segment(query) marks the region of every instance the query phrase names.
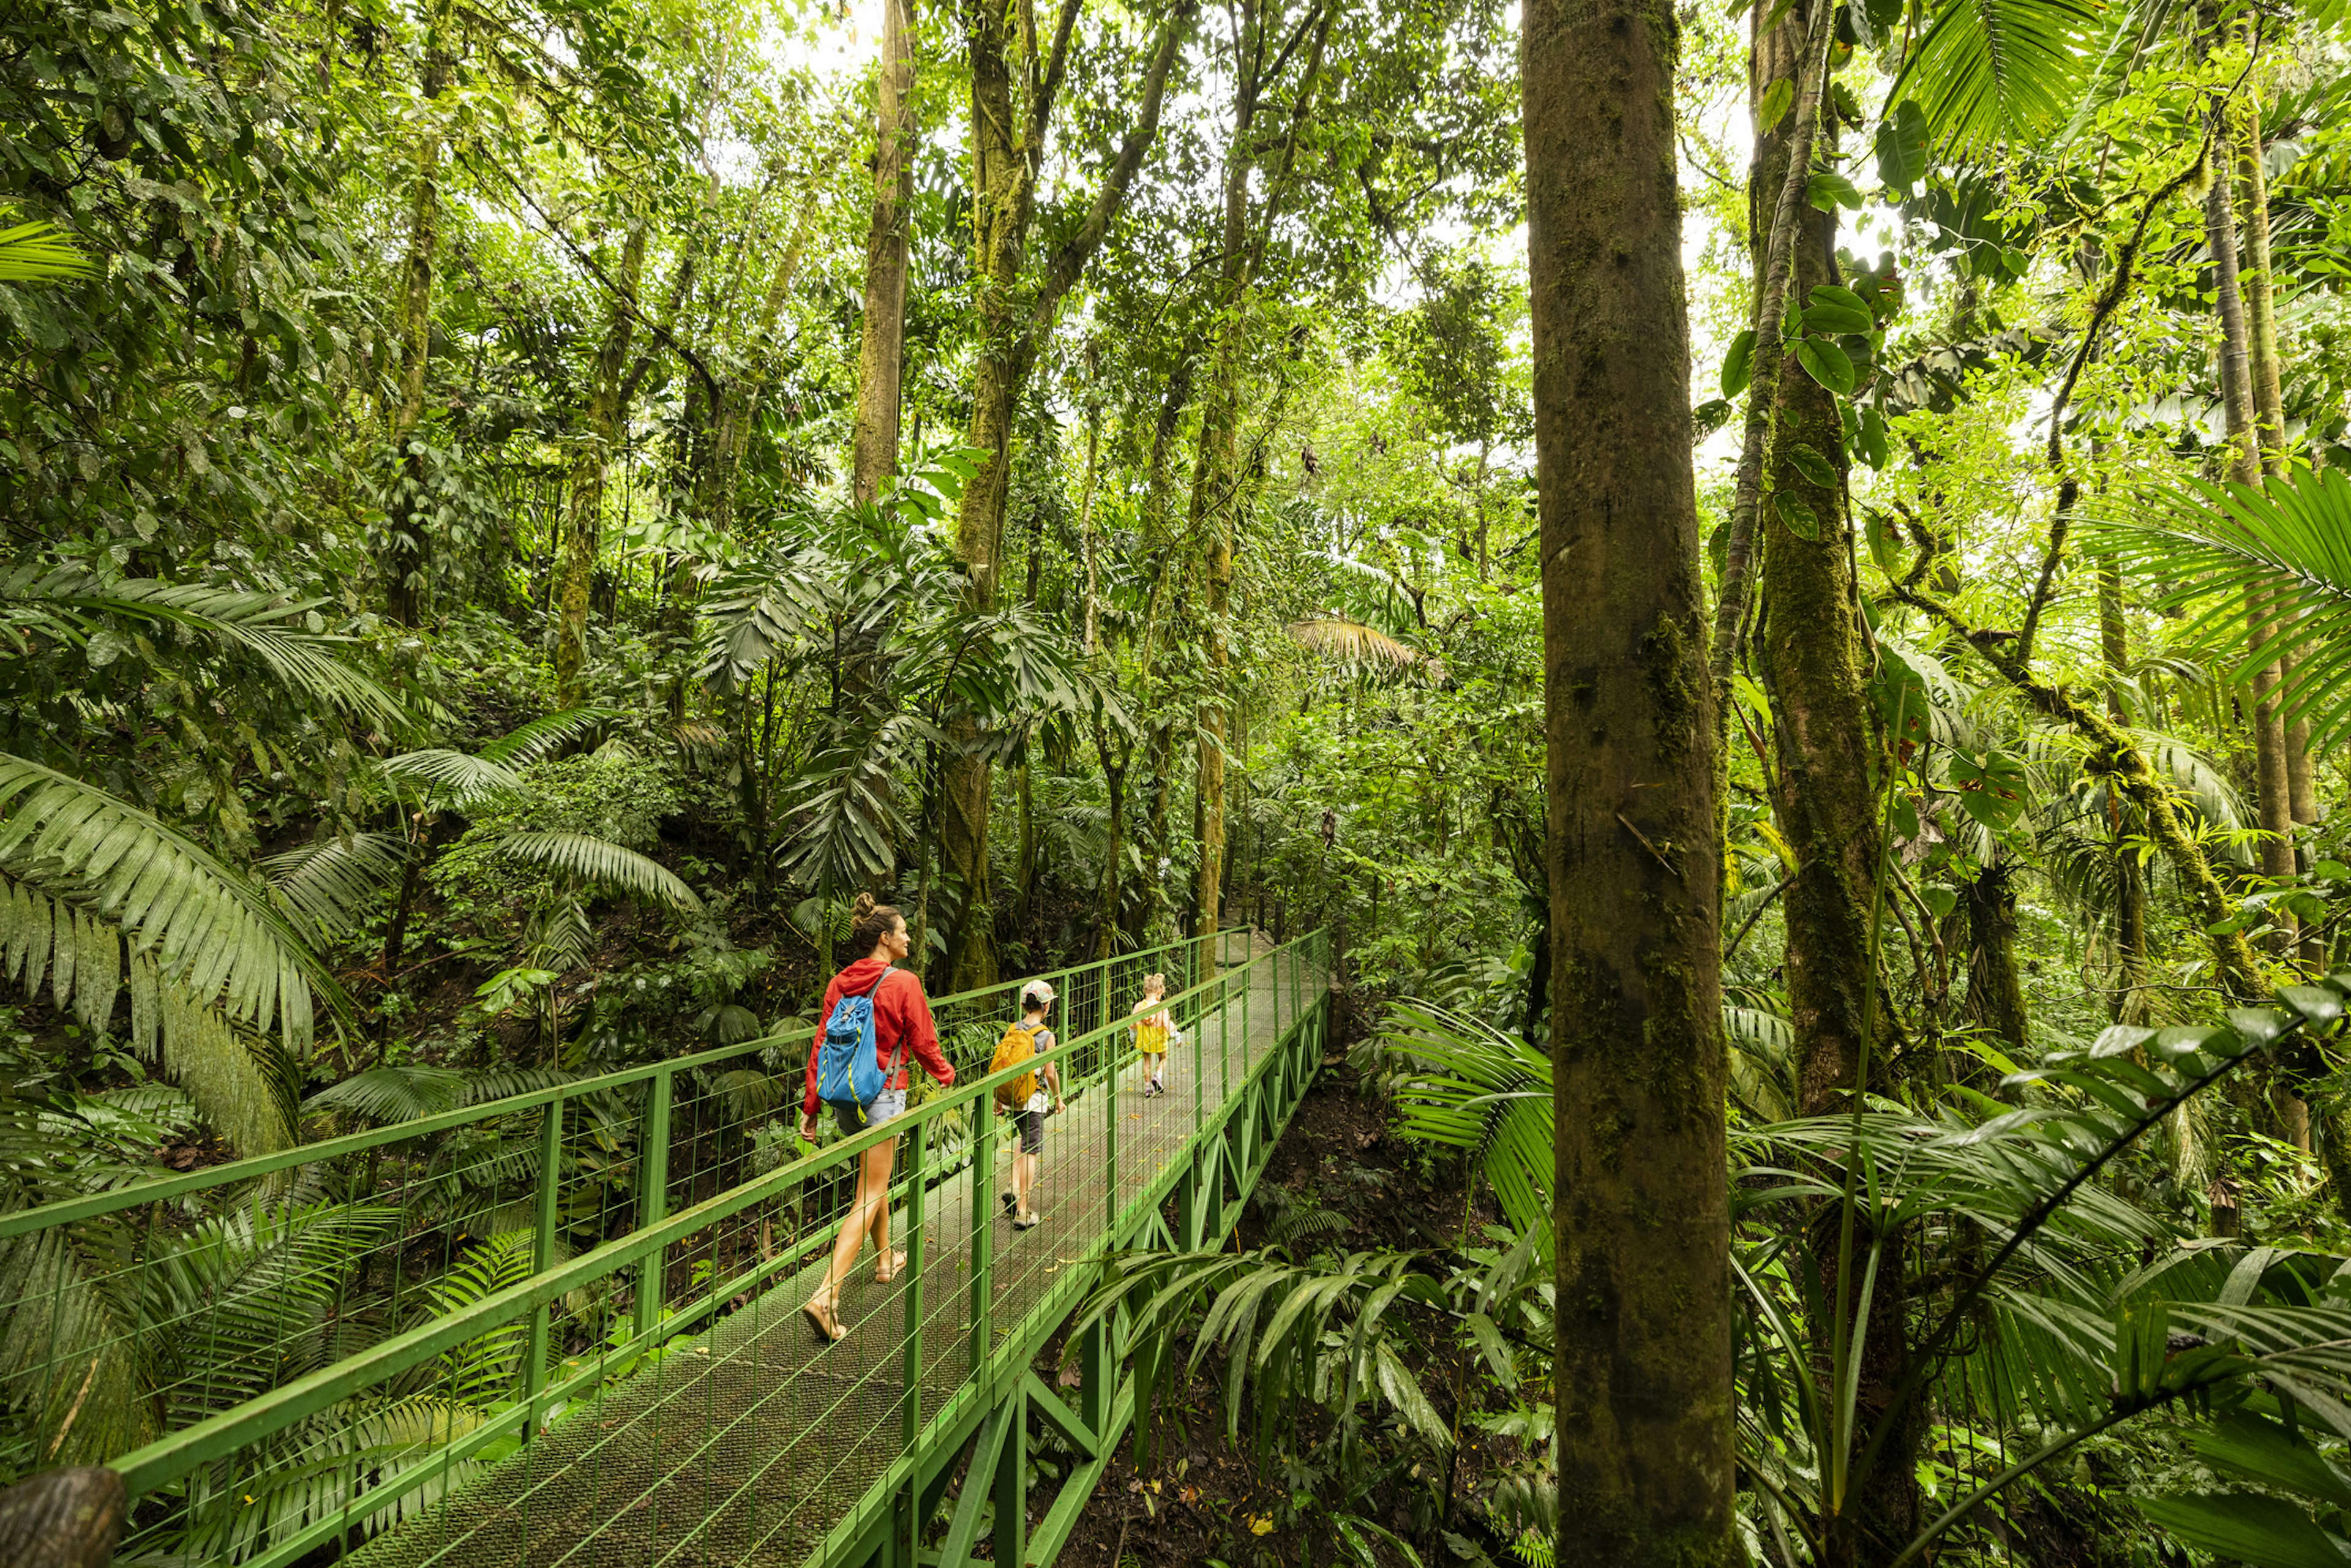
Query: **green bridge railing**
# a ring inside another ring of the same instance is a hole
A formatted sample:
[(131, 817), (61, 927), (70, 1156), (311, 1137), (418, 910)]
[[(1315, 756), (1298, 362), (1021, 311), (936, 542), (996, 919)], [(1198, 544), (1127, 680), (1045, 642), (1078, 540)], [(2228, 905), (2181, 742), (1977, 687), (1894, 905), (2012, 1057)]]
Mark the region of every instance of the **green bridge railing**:
[[(1229, 930), (1209, 966), (1197, 941), (1051, 972), (1069, 1111), (1050, 1123), (1037, 1231), (998, 1225), (1003, 1159), (986, 1065), (1026, 977), (932, 1004), (959, 1081), (944, 1091), (916, 1071), (914, 1104), (886, 1134), (901, 1140), (891, 1231), (909, 1260), (895, 1281), (875, 1283), (869, 1247), (841, 1305), (848, 1339), (820, 1347), (797, 1310), (837, 1234), (871, 1131), (800, 1154), (795, 1129), (810, 1030), (801, 1030), (559, 1084), (290, 1150), (0, 1216), (0, 1460), (17, 1477), (71, 1462), (111, 1464), (131, 1497), (120, 1560), (275, 1565), (357, 1552), (369, 1563), (802, 1563), (870, 1520), (882, 1477), (909, 1470), (918, 1529), (927, 1479), (917, 1450), (967, 1437), (995, 1368), (1076, 1304), (1104, 1249), (1154, 1224), (1178, 1176), (1241, 1120), (1246, 1141), (1271, 1131), (1235, 1110), (1295, 1073), (1329, 961), (1321, 933), (1279, 947)], [(1136, 1092), (1126, 1015), (1152, 970), (1164, 970), (1183, 1040), (1164, 1097)], [(1095, 1356), (1084, 1406), (1100, 1431), (1112, 1380)]]

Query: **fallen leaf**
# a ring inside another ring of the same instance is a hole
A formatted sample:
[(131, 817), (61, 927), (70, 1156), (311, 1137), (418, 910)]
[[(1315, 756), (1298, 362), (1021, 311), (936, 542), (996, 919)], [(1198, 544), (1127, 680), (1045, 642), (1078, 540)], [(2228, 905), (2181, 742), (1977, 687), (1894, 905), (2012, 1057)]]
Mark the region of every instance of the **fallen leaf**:
[(1270, 1516), (1260, 1514), (1252, 1516), (1249, 1520), (1249, 1528), (1252, 1533), (1260, 1537), (1270, 1533), (1275, 1527)]

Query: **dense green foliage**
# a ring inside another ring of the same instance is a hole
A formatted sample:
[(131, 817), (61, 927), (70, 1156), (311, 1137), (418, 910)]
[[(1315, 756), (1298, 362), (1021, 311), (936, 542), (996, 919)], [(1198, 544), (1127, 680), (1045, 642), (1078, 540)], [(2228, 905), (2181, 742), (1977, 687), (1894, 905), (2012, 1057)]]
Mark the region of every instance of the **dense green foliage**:
[[(1448, 1251), (1327, 1255), (1276, 1195), (1267, 1253), (1151, 1260), (1113, 1280), (1154, 1365), (1222, 1375), (1233, 1428), (1298, 1475), (1296, 1521), (1353, 1561), (1542, 1559), (1558, 1502), (1550, 1454), (1552, 1127), (1541, 631), (1513, 17), (1499, 5), (1069, 8), (1013, 29), (1029, 185), (972, 166), (982, 9), (919, 19), (898, 476), (868, 498), (852, 491), (873, 146), (871, 26), (820, 8), (524, 0), (266, 5), (65, 0), (0, 8), (0, 930), (5, 1203), (15, 1208), (768, 1032), (814, 1007), (860, 889), (904, 905), (934, 987), (1168, 942), (1208, 920), (1342, 933), (1368, 1069), (1407, 1134), (1463, 1186)], [(2324, 977), (2351, 961), (2351, 524), (2346, 22), (2332, 10), (1932, 0), (1769, 9), (1702, 0), (1678, 12), (1700, 495), (1721, 622), (1724, 1027), (1730, 1055), (1742, 1529), (1777, 1568), (1897, 1563), (1907, 1551), (2119, 1566), (2190, 1552), (2297, 1568), (2345, 1559), (2351, 1085)], [(152, 1435), (174, 1302), (87, 1297), (76, 1308), (140, 1349), (58, 1388), (0, 1332), (0, 1467), (105, 1458)], [(293, 1192), (249, 1213), (179, 1211), (171, 1291), (252, 1291), (256, 1343), (288, 1324), (325, 1355), (318, 1302), (266, 1302), (267, 1281), (365, 1255), (399, 1219)], [(334, 1439), (372, 1453), (459, 1426), (520, 1354), (503, 1341)], [(429, 1289), (455, 1302), (528, 1272), (495, 1183), (447, 1209), (482, 1227)], [(99, 1228), (0, 1249), (10, 1289), (68, 1291), (122, 1235)], [(1750, 128), (1807, 150), (1785, 212), (1767, 159), (1740, 177)], [(216, 1509), (183, 1550), (235, 1556), (256, 1538)], [(1173, 60), (1154, 134), (1136, 110), (1160, 39)], [(742, 1151), (766, 1169), (791, 1134), (778, 1119)]]

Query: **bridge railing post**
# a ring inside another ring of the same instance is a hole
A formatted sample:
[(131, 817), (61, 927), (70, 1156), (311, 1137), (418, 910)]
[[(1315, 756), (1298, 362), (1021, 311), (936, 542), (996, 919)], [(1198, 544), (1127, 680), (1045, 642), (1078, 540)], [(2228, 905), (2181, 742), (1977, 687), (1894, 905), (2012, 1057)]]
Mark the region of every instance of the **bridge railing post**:
[[(532, 1272), (545, 1272), (553, 1263), (559, 1191), (564, 1098), (559, 1096), (547, 1103), (542, 1113)], [(542, 1303), (531, 1314), (524, 1374), (525, 1420), (521, 1433), (526, 1442), (535, 1435), (540, 1416), (539, 1400), (546, 1383), (551, 1307)]]
[(976, 1378), (986, 1367), (992, 1339), (992, 1258), (994, 1202), (991, 1191), (995, 1164), (996, 1128), (992, 1104), (983, 1096), (972, 1104), (977, 1124), (970, 1186), (969, 1230), (971, 1260), (969, 1316), (969, 1373)]
[[(637, 1228), (651, 1227), (666, 1218), (667, 1172), (674, 1092), (674, 1071), (664, 1071), (652, 1079), (640, 1135), (641, 1159)], [(658, 1323), (662, 1306), (664, 1256), (654, 1251), (637, 1265), (633, 1327), (635, 1336), (650, 1334)]]
[(906, 1160), (907, 1197), (904, 1222), (904, 1344), (902, 1371), (904, 1396), (901, 1432), (902, 1453), (912, 1453), (917, 1445), (922, 1419), (922, 1343), (924, 1291), (927, 1250), (925, 1233), (926, 1203), (925, 1155), (931, 1124), (924, 1120), (914, 1126)]

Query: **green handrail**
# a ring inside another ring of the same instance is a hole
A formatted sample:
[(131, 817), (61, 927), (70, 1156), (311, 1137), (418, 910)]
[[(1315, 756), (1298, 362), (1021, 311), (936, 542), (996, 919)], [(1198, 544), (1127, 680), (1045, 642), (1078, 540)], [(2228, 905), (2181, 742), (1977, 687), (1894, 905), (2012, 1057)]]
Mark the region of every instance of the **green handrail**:
[[(758, 1054), (773, 1046), (812, 1040), (813, 1024), (747, 1040), (622, 1069), (380, 1127), (183, 1173), (145, 1180), (125, 1186), (0, 1214), (0, 1241), (221, 1186), (273, 1176), (302, 1165), (340, 1158), (576, 1098)], [(1042, 976), (1064, 990), (1068, 980), (1118, 965), (1133, 966), (1152, 956), (1196, 947), (1192, 938), (1053, 970)], [(1016, 989), (1024, 978), (931, 998), (934, 1013)], [(1219, 937), (1244, 927), (1228, 927)]]
[[(938, 1188), (969, 1160), (977, 1182), (987, 1182), (991, 1166), (977, 1162), (977, 1150), (992, 1138), (992, 1116), (961, 1158), (933, 1168), (923, 1157), (931, 1131), (953, 1113), (985, 1104), (996, 1088), (1033, 1069), (1034, 1061), (990, 1073), (913, 1106), (892, 1123), (843, 1138), (669, 1216), (654, 1216), (634, 1229), (455, 1312), (442, 1315), (111, 1460), (134, 1499), (163, 1488), (210, 1460), (225, 1457), (501, 1326), (529, 1316), (535, 1342), (543, 1343), (545, 1315), (560, 1298), (632, 1266), (651, 1265), (639, 1280), (635, 1332), (622, 1348), (623, 1365), (697, 1320), (752, 1276), (770, 1277), (831, 1242), (840, 1220), (801, 1237), (783, 1259), (768, 1260), (711, 1291), (699, 1311), (678, 1317), (658, 1318), (659, 1261), (668, 1248), (828, 1171), (846, 1166), (883, 1141), (913, 1134), (907, 1170), (913, 1226), (910, 1268), (920, 1259), (921, 1194)], [(1317, 932), (1186, 988), (1167, 1001), (1178, 1013), (1204, 997), (1230, 995), (1231, 980), (1263, 965), (1290, 988), (1286, 1028), (1277, 1012), (1276, 1039), (1299, 1021), (1300, 949), (1320, 940)], [(542, 1367), (522, 1406), (494, 1416), (446, 1450), (475, 1452), (506, 1431), (535, 1426), (538, 1413), (607, 1375), (601, 1364), (549, 1385)], [(624, 1080), (672, 1073), (690, 1058), (518, 1096), (476, 1110), (486, 1114), (547, 1105), (547, 1142), (555, 1140), (563, 1100)], [(384, 1506), (428, 1478), (413, 1474), (364, 1492), (350, 1508), (271, 1551), (271, 1562), (306, 1539), (319, 1540)], [(907, 1305), (907, 1429), (919, 1426), (921, 1270), (917, 1267)], [(1125, 1030), (1125, 1019), (1105, 1021), (1039, 1054), (1035, 1062), (1069, 1063)], [(1147, 1189), (1119, 1209), (1114, 1181), (1109, 1235), (1113, 1239), (1139, 1218)], [(1104, 1082), (1116, 1072), (1117, 1052), (1104, 1050), (1097, 1071), (1071, 1080), (1073, 1088)], [(1238, 1089), (1264, 1073), (1285, 1070), (1280, 1051), (1270, 1051), (1252, 1065)], [(975, 1333), (973, 1371), (984, 1364), (990, 1346)], [(1074, 967), (1070, 974), (1138, 959), (1143, 954)], [(246, 1164), (285, 1169), (287, 1161), (275, 1155)], [(656, 1320), (644, 1326), (649, 1281)], [(419, 1123), (383, 1131), (413, 1138)], [(333, 1145), (311, 1145), (312, 1158)], [(749, 1044), (716, 1055), (740, 1055)]]

